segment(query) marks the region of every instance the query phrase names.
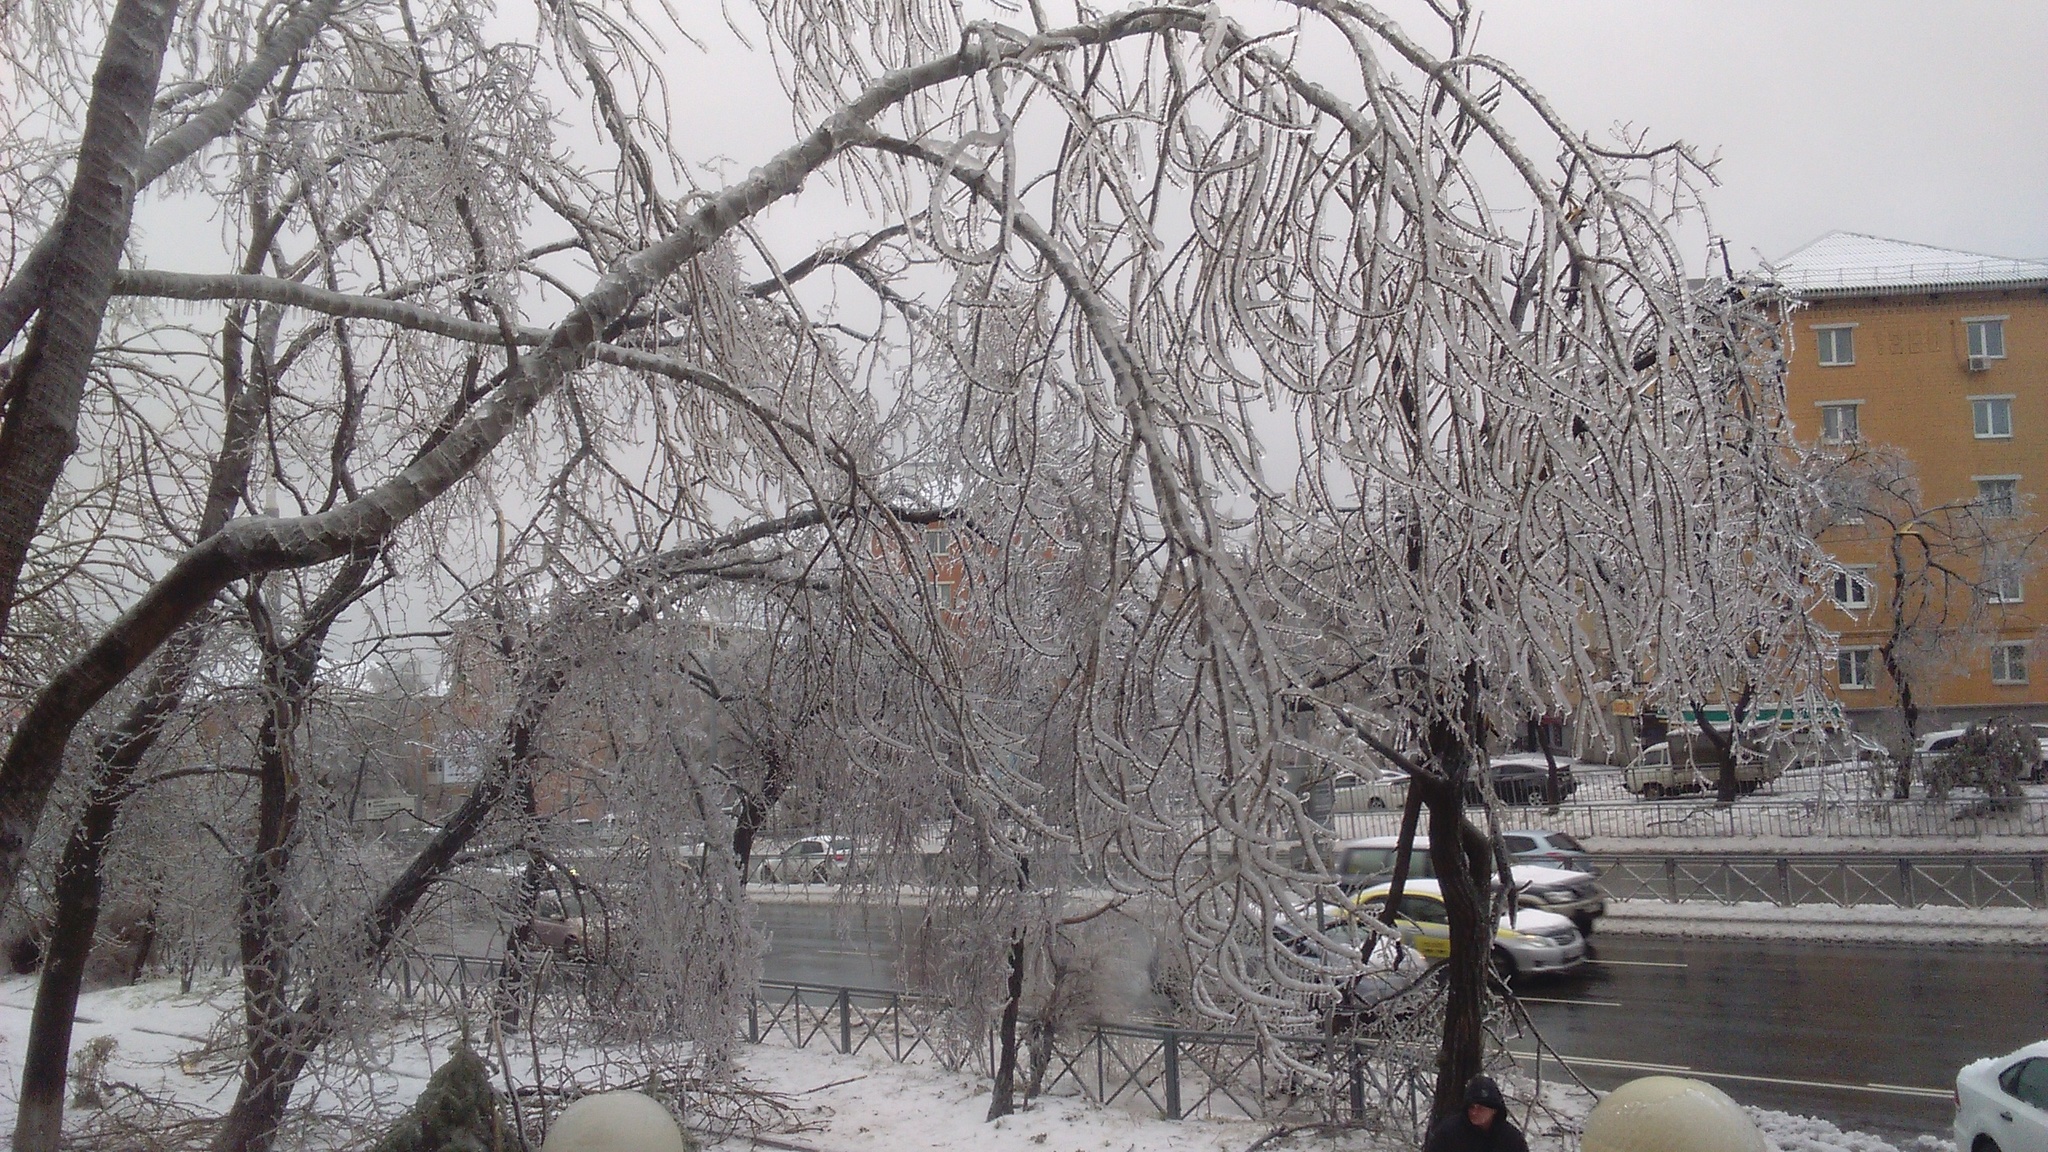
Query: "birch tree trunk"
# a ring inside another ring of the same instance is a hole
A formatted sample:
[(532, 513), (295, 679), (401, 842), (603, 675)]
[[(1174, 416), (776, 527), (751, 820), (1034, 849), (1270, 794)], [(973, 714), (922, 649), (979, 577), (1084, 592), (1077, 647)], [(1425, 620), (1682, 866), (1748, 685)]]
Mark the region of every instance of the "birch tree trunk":
[(51, 494), (76, 445), (79, 410), (113, 282), (128, 235), (159, 78), (177, 10), (176, 0), (121, 0), (115, 6), (94, 82), (70, 194), (59, 224), (48, 272), (42, 281), (37, 319), (6, 387), (5, 415), (0, 417), (0, 595), (0, 644), (5, 641), (22, 571)]

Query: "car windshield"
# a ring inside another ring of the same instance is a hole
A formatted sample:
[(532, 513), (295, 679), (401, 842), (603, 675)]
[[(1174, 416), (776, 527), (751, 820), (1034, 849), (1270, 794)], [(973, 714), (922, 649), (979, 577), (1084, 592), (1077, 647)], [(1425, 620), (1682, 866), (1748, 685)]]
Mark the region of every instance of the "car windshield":
[(1350, 876), (1372, 876), (1393, 869), (1394, 850), (1390, 848), (1354, 848), (1346, 851), (1341, 862), (1341, 873)]

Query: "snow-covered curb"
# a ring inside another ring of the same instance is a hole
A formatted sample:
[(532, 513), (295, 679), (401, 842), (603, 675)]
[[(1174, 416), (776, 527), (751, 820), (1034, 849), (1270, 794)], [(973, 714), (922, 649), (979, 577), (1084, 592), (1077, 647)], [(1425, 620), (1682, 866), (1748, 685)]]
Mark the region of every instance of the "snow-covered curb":
[(1668, 903), (1651, 900), (1611, 901), (1598, 929), (1599, 934), (1675, 936), (1709, 938), (1790, 939), (1835, 942), (1878, 942), (1912, 944), (2032, 944), (2048, 938), (2048, 912), (2026, 909), (1969, 909), (1917, 907), (1802, 905), (1791, 907), (1762, 903)]
[(2048, 836), (1940, 837), (1702, 836), (1631, 837), (1579, 837), (1589, 854), (1662, 854), (1730, 856), (1848, 856), (1881, 855), (1913, 857), (1940, 855), (2023, 857), (2048, 854)]

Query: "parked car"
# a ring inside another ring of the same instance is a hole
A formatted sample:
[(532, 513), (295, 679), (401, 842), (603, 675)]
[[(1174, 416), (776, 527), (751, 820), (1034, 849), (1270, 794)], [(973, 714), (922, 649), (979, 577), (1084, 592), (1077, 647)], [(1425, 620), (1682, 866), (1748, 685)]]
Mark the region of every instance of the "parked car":
[[(1518, 909), (1512, 921), (1504, 915), (1496, 927), (1492, 957), (1493, 968), (1504, 979), (1522, 976), (1561, 974), (1581, 967), (1586, 961), (1586, 946), (1582, 932), (1566, 917), (1532, 908)], [(1450, 955), (1448, 915), (1437, 880), (1409, 880), (1404, 889), (1394, 926), (1412, 946), (1426, 958), (1435, 959)], [(1391, 894), (1390, 885), (1382, 883), (1368, 888), (1356, 898), (1356, 906), (1365, 915), (1377, 915)]]
[(1502, 832), (1503, 842), (1512, 860), (1540, 866), (1592, 874), (1597, 874), (1586, 851), (1578, 841), (1566, 833), (1539, 829), (1513, 829)]
[[(1971, 729), (1963, 727), (1946, 729), (1922, 735), (1917, 742), (1916, 759), (1925, 764), (1931, 761), (1937, 761), (1948, 754)], [(2027, 777), (2033, 783), (2048, 781), (2048, 724), (2035, 723), (2029, 726), (2036, 738), (2041, 757)]]
[[(1604, 915), (1606, 899), (1593, 877), (1585, 873), (1531, 864), (1514, 864), (1511, 871), (1517, 887), (1517, 904), (1524, 908), (1539, 909), (1567, 917), (1585, 934), (1590, 934), (1599, 916)], [(1398, 849), (1398, 836), (1382, 836), (1345, 842), (1338, 846), (1337, 860), (1340, 883), (1349, 891), (1361, 891), (1392, 877)], [(1435, 874), (1428, 850), (1428, 837), (1417, 836), (1410, 858), (1408, 876), (1411, 880), (1432, 878)]]
[(1405, 803), (1408, 778), (1405, 773), (1389, 770), (1368, 781), (1352, 771), (1339, 771), (1333, 779), (1333, 812), (1344, 813), (1399, 808)]
[[(1720, 766), (1702, 740), (1657, 743), (1646, 748), (1623, 771), (1623, 787), (1647, 800), (1694, 793), (1711, 793), (1717, 790)], [(1747, 795), (1773, 780), (1783, 772), (1784, 761), (1755, 753), (1739, 758), (1736, 768), (1737, 793)]]
[[(1494, 793), (1503, 801), (1510, 804), (1526, 804), (1546, 801), (1549, 778), (1549, 763), (1541, 753), (1517, 753), (1494, 758), (1490, 763)], [(1569, 798), (1578, 788), (1569, 761), (1560, 756), (1557, 761), (1559, 801)]]
[(1956, 1152), (2048, 1152), (2048, 1040), (2021, 1048), (2005, 1056), (1979, 1060), (1965, 1066), (1957, 1075), (1954, 1092), (1955, 1108), (1954, 1134)]
[(820, 884), (835, 882), (845, 877), (855, 857), (854, 841), (845, 837), (812, 836), (800, 839), (790, 844), (777, 856), (763, 860), (756, 873), (760, 881), (773, 883)]
[(566, 901), (559, 890), (545, 889), (538, 894), (533, 912), (528, 924), (528, 937), (534, 945), (552, 952), (562, 960), (587, 961), (602, 953), (604, 946), (602, 923), (592, 926), (584, 913), (597, 910), (574, 899)]

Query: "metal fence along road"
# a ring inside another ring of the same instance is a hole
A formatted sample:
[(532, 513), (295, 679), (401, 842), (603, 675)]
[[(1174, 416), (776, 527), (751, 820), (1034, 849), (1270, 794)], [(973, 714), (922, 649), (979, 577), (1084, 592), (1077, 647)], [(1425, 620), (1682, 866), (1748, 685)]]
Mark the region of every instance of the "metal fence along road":
[[(1175, 1028), (1137, 1023), (1070, 1028), (1052, 1045), (1040, 1090), (1043, 1095), (1077, 1095), (1099, 1104), (1143, 1104), (1164, 1119), (1211, 1115), (1244, 1118), (1369, 1122), (1418, 1130), (1428, 1111), (1433, 1083), (1434, 1046), (1366, 1036), (1280, 1038), (1264, 1046), (1252, 1034)], [(984, 1075), (993, 1074), (996, 1038), (992, 1029), (976, 1027), (942, 1001), (890, 990), (761, 981), (747, 1015), (747, 1040), (851, 1054), (871, 1051), (897, 1063), (926, 1058), (955, 1071), (973, 1061)], [(417, 954), (386, 969), (383, 984), (407, 1001), (446, 1007), (470, 1005), (490, 995), (501, 970), (500, 958), (449, 954)], [(572, 1010), (589, 977), (584, 965), (549, 962), (542, 970), (550, 994)]]
[[(1899, 837), (1903, 838), (2048, 836), (2048, 797), (2029, 796), (1992, 811), (1984, 801), (1876, 800), (1852, 799), (1774, 800), (1746, 799), (1725, 807), (1706, 800), (1565, 804), (1553, 811), (1539, 805), (1500, 808), (1503, 826), (1535, 825), (1584, 838), (1678, 838), (1719, 839), (1734, 837)], [(1332, 816), (1333, 830), (1346, 839), (1398, 833), (1400, 811), (1378, 810)]]
[[(1415, 1130), (1426, 1115), (1432, 1091), (1434, 1047), (1372, 1037), (1284, 1037), (1264, 1046), (1254, 1035), (1133, 1023), (1068, 1029), (1051, 1047), (1040, 1091), (1045, 1095), (1076, 1094), (1100, 1105), (1143, 1102), (1164, 1119), (1201, 1115), (1391, 1122)], [(922, 1052), (956, 1070), (972, 1058), (989, 1075), (996, 1061), (993, 1031), (971, 1038), (958, 1030), (958, 1016), (940, 1001), (891, 991), (762, 981), (748, 1019), (748, 1040), (758, 1043), (776, 1040), (799, 1048), (823, 1045), (842, 1055), (874, 1050), (900, 1064)]]
[(1705, 854), (1695, 855), (1611, 854), (1593, 856), (1602, 886), (1612, 899), (1734, 904), (1756, 902), (1787, 906), (1805, 905), (1917, 907), (2048, 909), (2048, 855), (1985, 854), (1824, 856)]

